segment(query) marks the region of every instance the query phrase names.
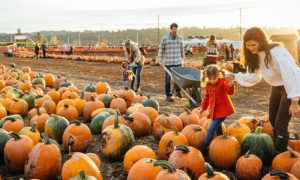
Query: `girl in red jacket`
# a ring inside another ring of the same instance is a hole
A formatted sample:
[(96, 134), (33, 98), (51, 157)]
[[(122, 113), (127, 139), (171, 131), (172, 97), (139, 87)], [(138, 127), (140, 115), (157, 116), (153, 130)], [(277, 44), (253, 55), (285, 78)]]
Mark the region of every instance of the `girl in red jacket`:
[(213, 137), (215, 130), (218, 136), (223, 134), (221, 124), (225, 119), (228, 116), (234, 113), (234, 109), (231, 101), (229, 95), (233, 95), (235, 90), (233, 78), (231, 77), (224, 79), (224, 72), (220, 70), (218, 66), (212, 65), (206, 68), (203, 73), (202, 82), (206, 82), (205, 93), (204, 98), (201, 104), (200, 109), (200, 113), (209, 108), (209, 115), (212, 121), (208, 130), (206, 138), (204, 142), (201, 146), (201, 151), (204, 155), (207, 153), (208, 147)]

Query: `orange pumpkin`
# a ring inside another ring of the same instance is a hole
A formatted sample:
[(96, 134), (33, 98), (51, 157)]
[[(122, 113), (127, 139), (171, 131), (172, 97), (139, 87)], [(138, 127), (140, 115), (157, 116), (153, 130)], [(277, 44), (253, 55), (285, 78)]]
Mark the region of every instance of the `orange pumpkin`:
[(11, 137), (12, 135), (12, 139), (8, 140), (4, 148), (4, 156), (5, 164), (7, 167), (11, 172), (15, 172), (22, 171), (24, 168), (25, 163), (29, 153), (34, 145), (32, 141), (29, 137), (23, 135), (19, 135), (13, 132), (14, 133), (10, 133)]
[(57, 91), (53, 90), (49, 90), (47, 93), (47, 95), (49, 95), (53, 101), (57, 104), (61, 99), (61, 94)]
[(23, 99), (13, 99), (13, 100), (10, 104), (9, 110), (11, 114), (20, 114), (21, 116), (25, 116), (28, 112), (28, 106), (27, 102)]
[(295, 175), (299, 180), (300, 178), (300, 160), (297, 160), (292, 167), (291, 172), (291, 174)]
[(215, 172), (211, 166), (209, 165), (211, 164), (205, 163), (205, 165), (206, 173), (202, 174), (198, 179), (199, 180), (231, 180), (224, 174), (219, 172)]
[(79, 115), (76, 108), (73, 106), (69, 106), (68, 104), (64, 104), (61, 108), (58, 109), (56, 114), (64, 117), (70, 121), (77, 120), (79, 116)]
[[(103, 123), (102, 126), (102, 130), (103, 130), (107, 127), (114, 124), (115, 117), (116, 116), (112, 115), (108, 117), (107, 117)], [(118, 116), (118, 123), (121, 124), (126, 125), (127, 122), (126, 121), (123, 116)]]
[(241, 124), (244, 124), (248, 126), (252, 132), (253, 131), (254, 131), (256, 127), (256, 125), (258, 121), (258, 120), (253, 117), (242, 117), (237, 121)]
[(132, 103), (142, 103), (143, 100), (147, 99), (147, 96), (143, 96), (141, 92), (140, 94), (134, 97), (132, 101)]
[(248, 151), (245, 155), (240, 157), (237, 162), (236, 165), (236, 172), (237, 176), (241, 179), (248, 179), (255, 180), (259, 180), (261, 176), (262, 166), (263, 168), (263, 163), (261, 159), (255, 155), (249, 154), (250, 151)]
[(190, 111), (189, 109), (185, 108), (184, 107), (185, 111), (186, 112), (181, 113), (179, 116), (179, 117), (181, 120), (183, 124), (183, 128), (184, 127), (191, 124), (197, 124), (199, 120), (198, 115), (195, 114)]
[(287, 172), (290, 172), (292, 167), (296, 161), (300, 159), (300, 153), (296, 152), (294, 152), (292, 148), (288, 146), (287, 148), (288, 150), (279, 154), (276, 156), (275, 157), (272, 162), (272, 169), (281, 169)]
[(156, 155), (154, 151), (150, 148), (144, 145), (137, 145), (131, 148), (131, 149), (127, 151), (124, 157), (123, 164), (125, 171), (128, 173), (130, 169), (135, 163), (141, 159), (145, 158), (149, 158), (156, 159)]
[(199, 106), (198, 108), (194, 108), (192, 111), (192, 113), (196, 114), (199, 118), (200, 119), (208, 116), (209, 115), (208, 111), (204, 111), (200, 113), (199, 109), (200, 111)]
[(52, 115), (50, 114), (55, 114), (56, 112), (56, 105), (54, 101), (52, 100), (47, 100), (43, 102), (42, 107), (46, 110), (47, 114)]
[(156, 162), (156, 160), (155, 159), (147, 158), (143, 158), (134, 163), (133, 165), (130, 169), (127, 178), (127, 180), (136, 180), (138, 176), (139, 177), (143, 177), (144, 179), (145, 180), (153, 180), (162, 169), (160, 166), (154, 166), (154, 162)]
[(160, 157), (160, 159), (167, 160), (172, 152), (175, 146), (180, 145), (188, 145), (188, 142), (186, 137), (181, 132), (180, 134), (176, 128), (177, 127), (172, 127), (172, 131), (165, 133), (161, 138), (159, 142), (158, 151), (158, 153)]
[(1, 101), (0, 104), (0, 119), (2, 119), (2, 118), (7, 116), (7, 112), (4, 106), (1, 105)]
[(298, 134), (294, 134), (295, 139), (294, 137), (294, 139), (289, 139), (288, 143), (288, 147), (289, 146), (295, 151), (299, 152), (300, 154), (300, 140), (298, 136)]
[(93, 160), (93, 161), (100, 170), (101, 166), (102, 163), (98, 155), (94, 153), (86, 153), (86, 154), (89, 158)]
[(181, 133), (185, 135), (188, 141), (188, 144), (193, 147), (197, 149), (200, 149), (201, 144), (203, 143), (205, 139), (207, 134), (206, 130), (202, 127), (198, 125), (196, 125), (190, 124), (192, 125), (188, 125), (182, 129)]
[(149, 118), (144, 114), (140, 112), (134, 112), (128, 116), (126, 116), (125, 115), (126, 125), (131, 128), (135, 136), (138, 137), (145, 135), (151, 130), (151, 122)]
[(67, 92), (62, 93), (61, 98), (62, 99), (77, 99), (79, 97), (77, 92), (65, 91)]
[(267, 116), (263, 116), (266, 117), (261, 119), (261, 121), (260, 119), (256, 125), (257, 126), (261, 126), (263, 128), (262, 131), (262, 132), (267, 134), (271, 136), (274, 141), (274, 139), (273, 128), (268, 118), (268, 114)]
[(70, 146), (72, 152), (82, 152), (86, 150), (91, 143), (92, 139), (92, 135), (90, 130), (87, 125), (81, 123), (77, 120), (73, 121), (72, 121), (70, 125), (65, 129), (63, 136), (63, 146), (66, 152), (67, 150), (68, 152)]
[(86, 174), (86, 175), (93, 176), (99, 180), (103, 180), (102, 175), (100, 171), (94, 162), (86, 155), (82, 153), (78, 152), (77, 152), (73, 154), (72, 157), (63, 164), (62, 173), (62, 179), (64, 180), (68, 180), (72, 177), (79, 175), (79, 171), (82, 170), (84, 170)]
[(47, 100), (52, 100), (50, 96), (46, 94), (46, 95), (41, 96), (37, 96), (35, 100), (34, 99), (34, 104), (40, 107), (42, 107), (43, 102), (45, 102)]
[(40, 139), (40, 134), (38, 130), (37, 129), (37, 123), (34, 123), (32, 127), (25, 127), (20, 130), (18, 134), (21, 135), (25, 135), (27, 136), (33, 141), (34, 145), (38, 143)]
[(58, 109), (59, 109), (65, 104), (69, 105), (70, 106), (74, 106), (75, 108), (75, 103), (73, 99), (64, 99), (60, 101), (59, 102), (56, 107), (56, 111), (58, 111)]
[(37, 128), (40, 133), (44, 132), (44, 127), (47, 120), (50, 116), (49, 115), (45, 113), (41, 113), (41, 109), (40, 111), (41, 108), (36, 107), (36, 115), (32, 118), (31, 118), (30, 122), (30, 126), (33, 126), (35, 122), (37, 124)]
[(161, 114), (163, 115), (159, 115), (154, 121), (152, 129), (153, 135), (158, 139), (159, 139), (167, 132), (171, 131), (172, 127), (175, 126), (178, 131), (181, 131), (183, 129), (183, 125), (181, 119), (177, 116), (173, 114), (170, 115), (166, 114)]
[(83, 94), (83, 98), (87, 101), (91, 101), (92, 99), (93, 96), (96, 100), (95, 96), (96, 98), (97, 94), (98, 93), (93, 92), (84, 92)]
[(92, 97), (92, 101), (87, 102), (84, 107), (83, 112), (83, 114), (84, 120), (89, 122), (91, 119), (91, 115), (93, 111), (99, 108), (103, 108), (105, 107), (103, 103), (104, 102), (99, 101), (94, 99), (94, 97)]
[(212, 163), (216, 166), (222, 169), (229, 169), (235, 166), (236, 162), (238, 159), (240, 155), (241, 149), (239, 142), (234, 137), (228, 136), (226, 134), (222, 134), (224, 135), (219, 136), (212, 140), (209, 147), (209, 156)]
[(24, 172), (26, 178), (36, 178), (45, 180), (49, 180), (56, 179), (59, 173), (61, 166), (61, 155), (60, 150), (58, 146), (54, 144), (52, 144), (47, 134), (43, 133), (42, 135), (45, 142), (39, 143), (33, 147), (28, 156), (28, 158), (25, 165)]
[(74, 102), (76, 108), (80, 117), (81, 116), (83, 115), (83, 111), (84, 107), (87, 102), (83, 97), (82, 97), (75, 99)]
[(127, 106), (125, 100), (121, 98), (116, 98), (112, 100), (110, 104), (110, 108), (112, 109), (116, 109), (120, 111), (121, 114), (125, 114), (127, 109)]
[(204, 173), (205, 173), (205, 168), (204, 163), (205, 165), (205, 160), (200, 151), (190, 146), (179, 145), (175, 147), (168, 160), (175, 168), (184, 170), (189, 176), (192, 179), (198, 179), (198, 177)]
[(30, 73), (31, 71), (31, 67), (29, 66), (22, 66), (21, 69), (23, 72)]
[(104, 82), (98, 82), (95, 87), (95, 92), (98, 94), (102, 94), (107, 92), (110, 91), (110, 87), (108, 83)]
[(54, 86), (55, 78), (53, 74), (49, 73), (48, 73), (44, 75), (43, 77), (44, 81), (45, 79), (46, 87), (53, 87)]
[(20, 82), (19, 86), (18, 84), (18, 89), (22, 90), (24, 92), (29, 92), (31, 88), (32, 85), (30, 81), (25, 81), (27, 82), (24, 81), (22, 82)]
[(250, 128), (246, 125), (245, 124), (241, 124), (237, 121), (231, 124), (227, 127), (227, 134), (230, 136), (232, 136), (236, 138), (239, 142), (240, 144), (242, 139), (245, 135), (246, 135), (251, 132)]
[(35, 108), (31, 109), (28, 114), (28, 118), (31, 119), (36, 115), (38, 114), (38, 110), (39, 112), (39, 114), (46, 114), (47, 113), (45, 109), (42, 107), (35, 106)]
[(4, 123), (2, 127), (5, 130), (9, 132), (11, 131), (17, 133), (25, 126), (24, 123), (25, 122), (21, 119), (17, 119), (13, 117), (8, 117)]
[(154, 121), (158, 116), (159, 115), (157, 111), (152, 107), (142, 107), (138, 109), (137, 112), (141, 112), (148, 116), (151, 122), (151, 126), (152, 126)]
[(158, 173), (155, 179), (156, 180), (169, 180), (167, 179), (174, 180), (190, 180), (189, 176), (183, 171), (179, 169), (177, 169), (167, 161), (161, 160), (157, 160), (159, 161), (154, 162), (154, 166), (161, 166), (165, 168), (166, 168)]
[(57, 91), (59, 88), (59, 86), (61, 82), (65, 81), (65, 78), (60, 76), (59, 74), (58, 76), (55, 80), (53, 84), (53, 86)]
[(293, 175), (289, 173), (285, 172), (286, 171), (279, 169), (281, 170), (276, 169), (276, 170), (269, 171), (271, 172), (267, 174), (260, 180), (283, 180), (281, 179), (288, 180), (298, 180), (298, 178), (297, 178)]

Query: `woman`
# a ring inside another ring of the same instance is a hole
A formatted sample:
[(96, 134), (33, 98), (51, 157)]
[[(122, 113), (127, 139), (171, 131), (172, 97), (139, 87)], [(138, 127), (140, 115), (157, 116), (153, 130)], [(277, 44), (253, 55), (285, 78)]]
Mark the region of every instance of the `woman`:
[[(133, 89), (136, 91), (134, 92), (140, 92), (140, 89), (141, 75), (144, 64), (145, 58), (139, 48), (135, 43), (128, 39), (128, 40), (125, 41), (125, 55), (130, 65), (129, 66), (134, 74), (133, 78), (131, 82), (131, 89)], [(135, 90), (134, 87), (135, 79), (137, 79), (136, 89)]]
[(211, 64), (216, 64), (218, 59), (218, 43), (217, 43), (215, 35), (211, 35), (209, 40), (206, 45), (207, 50), (206, 55), (206, 60), (208, 65)]
[(300, 70), (291, 55), (285, 48), (278, 44), (273, 43), (269, 43), (265, 33), (260, 28), (254, 27), (247, 30), (243, 38), (243, 51), (242, 60), (244, 60), (244, 65), (248, 66), (249, 73), (244, 74), (240, 73), (234, 75), (236, 82), (247, 87), (252, 86), (260, 82), (262, 78), (269, 84), (272, 86), (269, 104), (269, 118), (272, 125), (275, 139), (275, 149), (277, 154), (286, 150), (289, 137), (288, 126), (290, 119), (300, 112), (300, 108), (298, 104), (300, 93)]

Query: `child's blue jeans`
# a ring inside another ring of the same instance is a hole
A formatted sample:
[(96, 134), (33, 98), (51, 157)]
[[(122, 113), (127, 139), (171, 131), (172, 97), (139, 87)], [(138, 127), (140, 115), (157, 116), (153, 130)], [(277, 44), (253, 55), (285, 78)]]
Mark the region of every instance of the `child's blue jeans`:
[(204, 141), (206, 145), (209, 145), (212, 140), (214, 133), (215, 132), (218, 134), (216, 135), (221, 135), (223, 134), (222, 129), (222, 125), (221, 125), (223, 121), (224, 121), (226, 117), (224, 118), (220, 118), (212, 120), (212, 124), (211, 122), (210, 126), (207, 131), (207, 135), (205, 141)]

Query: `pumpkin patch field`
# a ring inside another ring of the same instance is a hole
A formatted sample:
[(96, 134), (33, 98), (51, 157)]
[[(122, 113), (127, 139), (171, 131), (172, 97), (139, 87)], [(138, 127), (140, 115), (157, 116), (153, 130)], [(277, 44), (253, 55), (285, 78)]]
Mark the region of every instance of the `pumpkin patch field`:
[(223, 179), (270, 179), (274, 178), (295, 179), (300, 178), (300, 142), (297, 138), (300, 131), (300, 124), (299, 117), (291, 121), (289, 126), (291, 137), (287, 151), (276, 156), (274, 154), (274, 137), (267, 114), (268, 110), (268, 101), (271, 88), (263, 81), (254, 87), (246, 88), (236, 85), (236, 93), (231, 97), (236, 113), (227, 118), (222, 127), (224, 135), (214, 137), (206, 157), (203, 156), (199, 150), (211, 121), (206, 112), (201, 114), (195, 109), (189, 107), (189, 103), (186, 97), (180, 99), (176, 97), (173, 103), (165, 101), (164, 88), (164, 72), (162, 67), (145, 65), (142, 72), (141, 93), (137, 93), (131, 90), (122, 90), (122, 72), (121, 64), (117, 63), (60, 60), (56, 59), (8, 58), (0, 55), (0, 179), (38, 179), (42, 180), (69, 179), (122, 179), (134, 180), (143, 179)]

